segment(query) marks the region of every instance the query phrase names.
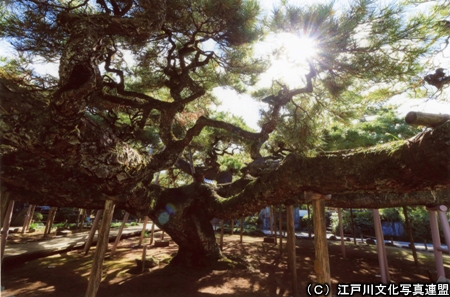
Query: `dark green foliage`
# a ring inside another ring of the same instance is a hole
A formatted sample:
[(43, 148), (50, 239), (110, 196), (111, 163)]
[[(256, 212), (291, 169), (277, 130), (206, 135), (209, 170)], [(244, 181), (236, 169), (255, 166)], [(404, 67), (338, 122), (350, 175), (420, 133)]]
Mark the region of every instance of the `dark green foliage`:
[[(361, 233), (365, 236), (375, 236), (372, 210), (354, 210), (353, 211), (355, 230), (357, 236), (361, 234)], [(344, 210), (342, 216), (344, 229), (344, 233), (348, 234), (352, 234), (351, 220), (350, 215), (350, 210)], [(333, 234), (339, 234), (339, 227), (338, 216), (335, 212), (331, 217), (331, 226)]]
[[(369, 111), (364, 118), (353, 124), (336, 124), (327, 130), (323, 130), (323, 134), (322, 138), (324, 142), (322, 149), (327, 151), (334, 150), (338, 150), (372, 146), (397, 140), (410, 138), (420, 132), (419, 128), (408, 125), (401, 119), (397, 116), (392, 108), (378, 108)], [(374, 116), (375, 119), (366, 119)]]

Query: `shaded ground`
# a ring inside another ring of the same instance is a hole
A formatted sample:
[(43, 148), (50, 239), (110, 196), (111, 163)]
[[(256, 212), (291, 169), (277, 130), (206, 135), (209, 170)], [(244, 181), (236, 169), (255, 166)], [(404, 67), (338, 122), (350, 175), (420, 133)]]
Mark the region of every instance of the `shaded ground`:
[[(129, 238), (122, 241), (114, 257), (106, 259), (104, 267), (104, 278), (99, 288), (98, 297), (147, 296), (191, 296), (195, 297), (214, 296), (290, 296), (291, 282), (287, 273), (286, 257), (279, 258), (279, 247), (272, 244), (262, 243), (262, 238), (245, 236), (243, 245), (239, 243), (239, 236), (227, 235), (224, 244), (224, 254), (240, 259), (248, 264), (249, 268), (245, 269), (220, 270), (171, 268), (165, 264), (176, 252), (177, 248), (173, 242), (166, 248), (148, 248), (147, 259), (151, 256), (159, 261), (159, 265), (142, 273), (136, 267), (135, 259), (141, 257), (143, 248), (136, 248), (138, 238)], [(5, 267), (2, 272), (2, 285), (5, 289), (0, 296), (28, 297), (33, 296), (84, 296), (90, 271), (93, 249), (89, 255), (85, 256), (79, 251), (62, 252), (52, 256), (30, 261), (20, 265)], [(333, 284), (342, 283), (380, 283), (376, 246), (357, 246), (350, 242), (346, 242), (347, 259), (342, 259), (340, 243), (336, 241), (329, 242), (331, 272)], [(434, 277), (435, 267), (433, 254), (428, 252), (419, 253), (420, 264), (418, 269), (414, 265), (410, 250), (392, 247), (387, 247), (391, 281), (395, 283), (430, 283), (430, 277)], [(314, 250), (313, 241), (300, 238), (297, 242), (297, 261), (299, 285), (301, 296), (306, 296), (306, 285), (316, 280), (313, 272)], [(444, 256), (447, 276), (450, 271), (450, 256)]]

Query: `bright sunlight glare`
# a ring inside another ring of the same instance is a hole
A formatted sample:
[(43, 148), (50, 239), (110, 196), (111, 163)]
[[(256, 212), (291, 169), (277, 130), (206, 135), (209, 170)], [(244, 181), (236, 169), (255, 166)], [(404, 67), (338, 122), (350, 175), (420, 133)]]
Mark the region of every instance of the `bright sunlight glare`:
[(258, 85), (264, 87), (266, 87), (271, 84), (275, 80), (285, 83), (291, 88), (300, 87), (304, 84), (304, 75), (309, 71), (308, 60), (313, 58), (318, 55), (319, 49), (316, 40), (309, 36), (303, 35), (296, 35), (292, 33), (279, 33), (269, 38), (265, 46), (266, 50), (274, 54), (271, 58), (271, 63), (272, 65), (267, 72), (263, 74)]
[(281, 42), (286, 51), (286, 55), (288, 59), (293, 59), (294, 61), (303, 62), (307, 59), (313, 58), (317, 52), (317, 47), (315, 39), (309, 36), (301, 35), (302, 36), (297, 36), (291, 33), (282, 33), (277, 37)]

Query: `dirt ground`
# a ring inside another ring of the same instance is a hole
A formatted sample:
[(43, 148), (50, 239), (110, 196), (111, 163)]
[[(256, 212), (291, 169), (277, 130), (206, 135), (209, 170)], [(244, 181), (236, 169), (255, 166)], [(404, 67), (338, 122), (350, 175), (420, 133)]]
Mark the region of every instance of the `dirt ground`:
[[(165, 263), (177, 252), (177, 246), (172, 241), (169, 247), (161, 248), (150, 247), (147, 251), (147, 258), (154, 257), (160, 264), (141, 273), (134, 261), (142, 256), (142, 248), (136, 248), (138, 238), (130, 238), (122, 241), (114, 257), (107, 257), (104, 263), (104, 277), (98, 292), (97, 297), (147, 296), (162, 297), (180, 296), (185, 297), (230, 296), (291, 296), (291, 277), (287, 271), (286, 254), (280, 258), (278, 245), (263, 243), (263, 238), (244, 236), (244, 243), (239, 243), (239, 235), (225, 235), (223, 253), (247, 263), (249, 268), (221, 270), (174, 268)], [(84, 296), (86, 289), (92, 261), (93, 248), (88, 256), (84, 256), (80, 250), (61, 253), (48, 257), (30, 261), (13, 267), (6, 267), (2, 270), (1, 285), (5, 290), (0, 295), (7, 297), (56, 296)], [(351, 242), (346, 242), (346, 259), (342, 258), (340, 241), (329, 241), (329, 247), (331, 274), (335, 295), (337, 283), (380, 283), (376, 246), (371, 245), (355, 245)], [(415, 267), (410, 249), (387, 247), (391, 281), (395, 283), (430, 283), (430, 278), (435, 278), (435, 267), (433, 254), (429, 252), (419, 253), (419, 268)], [(314, 254), (313, 240), (297, 239), (297, 265), (300, 296), (306, 296), (306, 286), (316, 280), (313, 270)], [(450, 256), (444, 256), (447, 276), (450, 271)], [(33, 239), (29, 238), (23, 239), (15, 238), (16, 242)]]

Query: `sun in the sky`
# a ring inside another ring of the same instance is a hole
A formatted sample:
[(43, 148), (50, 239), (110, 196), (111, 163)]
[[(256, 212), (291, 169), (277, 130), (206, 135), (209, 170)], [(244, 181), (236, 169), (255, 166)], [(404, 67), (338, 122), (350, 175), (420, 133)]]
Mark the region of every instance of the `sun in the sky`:
[(312, 58), (316, 55), (318, 50), (316, 40), (312, 37), (305, 35), (297, 35), (290, 33), (281, 33), (278, 38), (285, 49), (287, 58), (294, 60), (298, 62), (304, 62), (304, 60)]
[(279, 80), (284, 82), (291, 88), (301, 87), (304, 83), (303, 80), (305, 75), (309, 70), (308, 60), (314, 59), (319, 53), (319, 49), (317, 41), (313, 37), (306, 35), (298, 35), (291, 33), (278, 33), (270, 39), (269, 43), (272, 49), (278, 50), (278, 54), (273, 58), (271, 58), (272, 65), (266, 73), (261, 78), (263, 84), (267, 85), (270, 81)]

